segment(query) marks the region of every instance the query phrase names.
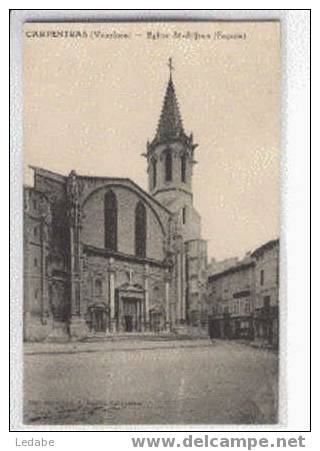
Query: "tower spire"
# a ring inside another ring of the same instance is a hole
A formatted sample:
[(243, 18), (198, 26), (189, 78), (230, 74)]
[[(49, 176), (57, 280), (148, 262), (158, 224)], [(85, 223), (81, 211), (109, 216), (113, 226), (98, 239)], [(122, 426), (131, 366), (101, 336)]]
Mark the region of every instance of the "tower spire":
[(148, 167), (149, 189), (151, 193), (163, 201), (164, 205), (171, 203), (173, 196), (182, 201), (187, 205), (192, 201), (192, 170), (194, 163), (194, 150), (197, 145), (193, 143), (193, 137), (191, 133), (189, 136), (185, 133), (181, 117), (172, 74), (174, 69), (172, 57), (168, 57), (167, 64), (169, 71), (169, 77), (166, 88), (160, 116), (156, 133), (152, 141), (147, 143), (147, 153), (143, 155), (148, 159)]
[(169, 68), (169, 79), (165, 94), (164, 100), (155, 138), (155, 141), (160, 142), (176, 139), (185, 134), (181, 117), (179, 107), (178, 101), (176, 95), (172, 77), (172, 73), (174, 69), (172, 58), (173, 57), (169, 57), (167, 64)]

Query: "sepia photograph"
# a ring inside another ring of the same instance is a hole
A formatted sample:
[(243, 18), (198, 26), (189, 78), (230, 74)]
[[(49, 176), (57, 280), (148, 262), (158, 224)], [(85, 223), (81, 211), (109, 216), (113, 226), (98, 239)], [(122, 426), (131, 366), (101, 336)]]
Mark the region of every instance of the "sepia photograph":
[(34, 22), (23, 25), (23, 319), (23, 423), (27, 426), (42, 426), (205, 425), (277, 425), (280, 421), (279, 374), (281, 333), (279, 318), (283, 300), (279, 294), (281, 267), (280, 237), (281, 159), (281, 68), (280, 23), (276, 21), (170, 22)]

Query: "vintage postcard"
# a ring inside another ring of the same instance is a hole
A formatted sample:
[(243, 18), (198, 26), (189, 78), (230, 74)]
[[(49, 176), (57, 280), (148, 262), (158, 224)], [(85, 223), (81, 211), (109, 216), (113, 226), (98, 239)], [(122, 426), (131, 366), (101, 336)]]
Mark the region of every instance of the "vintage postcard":
[(23, 337), (24, 342), (23, 419), (25, 426), (45, 426), (198, 425), (277, 425), (279, 421), (279, 326), (280, 170), (280, 25), (277, 21), (225, 22), (25, 23), (23, 30), (23, 99), (24, 103), (23, 138), (24, 186), (23, 191), (24, 262)]

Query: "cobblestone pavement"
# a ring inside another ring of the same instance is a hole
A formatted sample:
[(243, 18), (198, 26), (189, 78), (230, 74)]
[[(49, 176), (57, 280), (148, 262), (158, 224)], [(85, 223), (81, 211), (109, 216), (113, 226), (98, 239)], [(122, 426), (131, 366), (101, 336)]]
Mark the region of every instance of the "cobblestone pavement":
[(216, 341), (213, 345), (207, 340), (185, 340), (165, 342), (131, 341), (97, 343), (29, 344), (25, 346), (24, 373), (24, 421), (28, 424), (75, 425), (176, 424), (269, 424), (277, 422), (278, 358), (276, 353), (233, 342)]

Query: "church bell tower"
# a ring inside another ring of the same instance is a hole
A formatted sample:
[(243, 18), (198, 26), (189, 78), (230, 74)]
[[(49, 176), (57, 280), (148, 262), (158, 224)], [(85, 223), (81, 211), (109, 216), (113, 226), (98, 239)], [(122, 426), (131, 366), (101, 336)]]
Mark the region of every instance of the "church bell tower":
[(172, 273), (172, 283), (171, 296), (174, 301), (172, 315), (175, 319), (175, 327), (177, 332), (186, 333), (185, 325), (198, 326), (203, 314), (205, 303), (204, 287), (206, 282), (206, 268), (207, 262), (206, 243), (201, 236), (201, 219), (199, 214), (193, 206), (192, 179), (195, 162), (194, 153), (197, 146), (193, 141), (193, 135), (185, 132), (181, 117), (172, 74), (173, 70), (172, 59), (169, 57), (169, 76), (156, 133), (152, 141), (147, 143), (147, 151), (144, 155), (147, 159), (149, 193), (172, 213), (172, 221), (169, 231), (171, 247), (174, 261)]
[(162, 109), (155, 136), (152, 141), (147, 143), (147, 153), (148, 171), (149, 191), (157, 200), (174, 213), (186, 206), (192, 206), (192, 179), (193, 167), (195, 163), (194, 158), (194, 151), (198, 144), (193, 144), (193, 136), (185, 133), (174, 86), (172, 74), (173, 70), (172, 59), (169, 57), (169, 79), (164, 98)]

